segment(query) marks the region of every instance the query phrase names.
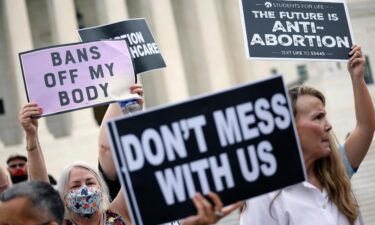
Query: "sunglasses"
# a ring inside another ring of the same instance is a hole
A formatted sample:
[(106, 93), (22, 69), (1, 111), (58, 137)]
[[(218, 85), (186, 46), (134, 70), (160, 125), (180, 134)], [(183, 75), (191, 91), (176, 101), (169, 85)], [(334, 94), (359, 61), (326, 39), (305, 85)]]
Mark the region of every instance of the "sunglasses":
[(10, 166), (8, 167), (14, 169), (18, 167), (18, 168), (22, 168), (27, 164), (25, 163), (13, 163), (15, 164), (11, 164), (7, 165)]

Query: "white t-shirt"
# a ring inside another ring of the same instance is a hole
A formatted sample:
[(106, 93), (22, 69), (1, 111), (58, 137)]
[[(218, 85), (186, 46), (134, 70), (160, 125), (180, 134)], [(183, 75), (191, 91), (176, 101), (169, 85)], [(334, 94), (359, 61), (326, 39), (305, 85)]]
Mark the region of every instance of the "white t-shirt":
[[(335, 204), (331, 202), (325, 189), (322, 192), (313, 185), (307, 182), (297, 184), (287, 187), (281, 190), (276, 191), (247, 200), (245, 211), (241, 214), (240, 221), (240, 225), (318, 225), (349, 225), (349, 223), (345, 216), (340, 212)], [(355, 225), (362, 225), (357, 218)], [(272, 206), (270, 212), (270, 205), (272, 201)], [(279, 192), (280, 194), (276, 197)]]

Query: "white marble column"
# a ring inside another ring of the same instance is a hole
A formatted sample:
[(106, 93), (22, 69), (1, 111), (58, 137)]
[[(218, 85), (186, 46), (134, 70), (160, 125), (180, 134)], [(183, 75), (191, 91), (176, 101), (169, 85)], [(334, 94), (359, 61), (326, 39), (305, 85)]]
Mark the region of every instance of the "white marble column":
[(0, 6), (1, 13), (0, 17), (4, 22), (4, 29), (2, 29), (0, 41), (3, 43), (1, 48), (4, 52), (1, 53), (2, 67), (5, 69), (1, 71), (2, 82), (0, 82), (1, 94), (3, 98), (5, 109), (5, 115), (0, 116), (0, 134), (2, 142), (6, 145), (20, 144), (23, 138), (23, 133), (17, 121), (18, 112), (23, 104), (26, 103), (26, 97), (18, 53), (32, 49), (32, 41), (29, 24), (26, 4), (24, 0), (4, 0), (0, 2)]
[(241, 15), (238, 1), (233, 1), (221, 0), (217, 2), (217, 6), (220, 16), (220, 24), (223, 31), (226, 35), (222, 35), (225, 43), (226, 54), (228, 55), (227, 59), (230, 67), (231, 73), (236, 83), (243, 83), (248, 82), (255, 79), (255, 75), (253, 69), (255, 62), (251, 61), (246, 58), (246, 47), (244, 43), (244, 38), (241, 20)]
[(73, 0), (63, 0), (65, 1), (57, 0), (47, 0), (48, 7), (49, 17), (51, 24), (52, 39), (55, 44), (62, 44), (71, 42), (75, 42), (79, 41), (78, 35), (76, 31), (78, 28), (77, 24), (76, 13)]
[(218, 2), (214, 0), (207, 0), (203, 1), (195, 0), (186, 1), (182, 0), (173, 1), (175, 12), (175, 16), (178, 23), (178, 28), (180, 40), (183, 52), (184, 62), (186, 63), (185, 68), (189, 82), (189, 89), (192, 94), (198, 94), (206, 92), (216, 91), (225, 88), (230, 87), (233, 83), (234, 78), (229, 69), (228, 57), (231, 57), (225, 51), (225, 45), (227, 44), (223, 38), (224, 34), (220, 26), (220, 21), (218, 11), (216, 5)]
[(95, 0), (97, 13), (98, 17), (98, 20), (100, 24), (104, 24), (121, 21), (124, 20), (128, 18), (127, 8), (126, 4), (124, 0)]
[[(10, 55), (10, 62), (13, 68), (15, 75), (14, 75), (16, 86), (16, 88), (23, 92), (24, 88), (24, 84), (23, 82), (18, 53), (29, 50), (33, 48), (31, 35), (26, 5), (24, 0), (3, 0), (3, 7), (5, 19), (5, 33), (7, 41), (7, 44)], [(18, 100), (22, 105), (26, 100), (26, 95), (20, 94)]]
[(130, 16), (134, 18), (145, 18), (154, 36), (155, 40), (166, 63), (167, 67), (162, 69), (142, 74), (140, 76), (145, 92), (146, 106), (152, 106), (179, 101), (185, 99), (189, 96), (185, 73), (183, 65), (181, 50), (177, 32), (176, 24), (173, 16), (172, 1), (168, 0), (151, 1), (147, 0), (128, 0), (127, 2)]
[[(50, 20), (50, 27), (52, 35), (52, 40), (53, 44), (63, 44), (77, 42), (79, 41), (77, 30), (78, 28), (77, 22), (76, 13), (73, 0), (47, 0), (48, 12)], [(56, 137), (61, 137), (70, 135), (74, 131), (80, 133), (85, 131), (87, 127), (98, 127), (95, 125), (92, 108), (66, 113), (51, 117), (47, 117), (47, 126), (52, 134)]]
[(173, 102), (188, 98), (188, 90), (186, 76), (183, 65), (181, 50), (177, 32), (176, 24), (173, 15), (173, 11), (171, 3), (171, 0), (159, 0), (157, 1), (149, 1), (152, 12), (152, 17), (150, 22), (152, 23), (152, 30), (163, 57), (166, 63), (167, 67), (161, 70), (161, 74), (160, 75), (166, 92), (167, 102)]
[(191, 3), (196, 5), (197, 14), (199, 22), (201, 33), (200, 41), (202, 41), (204, 49), (203, 49), (206, 56), (206, 59), (209, 75), (208, 79), (210, 83), (212, 90), (218, 90), (224, 88), (230, 87), (233, 82), (233, 74), (231, 74), (228, 65), (228, 57), (230, 57), (225, 51), (225, 47), (227, 44), (223, 38), (225, 34), (221, 28), (217, 10), (216, 6), (217, 2), (216, 0), (207, 0), (205, 1), (195, 0)]

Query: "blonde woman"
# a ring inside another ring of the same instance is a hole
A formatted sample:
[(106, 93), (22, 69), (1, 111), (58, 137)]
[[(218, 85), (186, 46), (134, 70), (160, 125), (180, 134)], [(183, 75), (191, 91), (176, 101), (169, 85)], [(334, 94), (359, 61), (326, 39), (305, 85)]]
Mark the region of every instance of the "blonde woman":
[(374, 134), (375, 124), (374, 106), (364, 80), (365, 60), (359, 46), (354, 46), (349, 54), (351, 56), (347, 66), (351, 77), (354, 95), (356, 118), (356, 126), (343, 146), (339, 147), (333, 134), (331, 125), (326, 116), (324, 95), (314, 88), (303, 86), (295, 88), (289, 92), (307, 173), (307, 181), (264, 195), (248, 200), (239, 220), (241, 225), (316, 225), (356, 225), (361, 224), (359, 217), (359, 209), (352, 192), (349, 180), (355, 169), (359, 167), (369, 148)]

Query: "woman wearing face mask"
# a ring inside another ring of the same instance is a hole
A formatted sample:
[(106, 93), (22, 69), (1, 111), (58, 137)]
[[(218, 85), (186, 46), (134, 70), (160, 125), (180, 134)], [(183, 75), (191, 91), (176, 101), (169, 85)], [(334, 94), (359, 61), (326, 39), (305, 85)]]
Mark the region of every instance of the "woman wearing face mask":
[(359, 209), (352, 192), (349, 179), (365, 157), (373, 138), (375, 127), (375, 115), (372, 100), (364, 80), (365, 60), (359, 46), (353, 46), (348, 64), (348, 68), (352, 82), (356, 117), (356, 126), (342, 147), (338, 147), (332, 131), (332, 127), (326, 116), (325, 105), (325, 99), (322, 93), (313, 88), (303, 86), (295, 88), (289, 91), (292, 106), (307, 173), (307, 181), (264, 195), (248, 200), (241, 216), (241, 225), (302, 225), (326, 225), (330, 224), (349, 225), (357, 225), (362, 224), (359, 214)]
[[(101, 176), (93, 169), (85, 163), (75, 163), (68, 166), (64, 169), (59, 182), (58, 189), (66, 209), (64, 225), (92, 225), (131, 224), (128, 216), (123, 192), (119, 191), (117, 197), (109, 204), (108, 189)], [(42, 113), (42, 109), (35, 103), (32, 102), (25, 105), (19, 113), (19, 120), (26, 134), (26, 149), (28, 154), (29, 164), (29, 172), (30, 180), (36, 180), (49, 182), (44, 158), (38, 138), (38, 121), (36, 118)], [(142, 90), (138, 88), (134, 93), (137, 93)]]
[(125, 224), (125, 218), (130, 218), (123, 212), (127, 212), (121, 209), (124, 205), (121, 194), (123, 192), (119, 192), (119, 196), (110, 205), (108, 197), (108, 189), (100, 175), (88, 165), (82, 162), (72, 164), (65, 167), (62, 173), (58, 187), (59, 192), (65, 204), (66, 208), (65, 225), (84, 224)]
[[(93, 169), (85, 163), (75, 163), (68, 166), (64, 169), (59, 182), (58, 189), (65, 206), (66, 210), (64, 225), (92, 225), (131, 224), (128, 216), (124, 197), (122, 191), (118, 191), (118, 196), (109, 204), (108, 188), (99, 174)], [(42, 109), (34, 103), (29, 103), (24, 106), (19, 115), (19, 120), (24, 129), (26, 134), (27, 150), (29, 162), (29, 172), (30, 180), (35, 180), (49, 182), (45, 162), (38, 138), (38, 122), (35, 118), (41, 114)]]

